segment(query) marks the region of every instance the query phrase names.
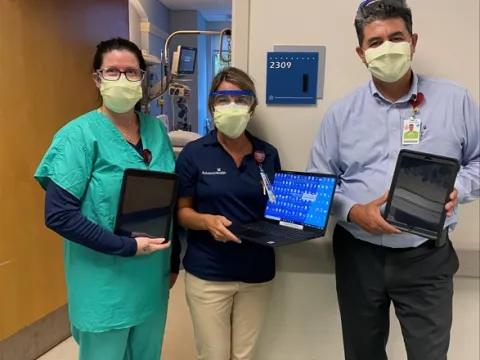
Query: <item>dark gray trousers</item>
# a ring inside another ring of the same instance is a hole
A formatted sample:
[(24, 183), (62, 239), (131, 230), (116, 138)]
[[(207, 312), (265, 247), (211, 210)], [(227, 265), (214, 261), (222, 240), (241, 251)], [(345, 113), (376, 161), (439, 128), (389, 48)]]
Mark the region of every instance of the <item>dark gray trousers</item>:
[(337, 292), (342, 325), (345, 360), (387, 360), (386, 345), (388, 340), (390, 323), (389, 309), (392, 302), (397, 316), (400, 323), (406, 347), (408, 360), (446, 360), (449, 346), (452, 320), (453, 276), (458, 271), (459, 263), (456, 253), (450, 241), (442, 248), (435, 248), (428, 242), (417, 248), (393, 249), (371, 244), (355, 238), (341, 226), (336, 226), (333, 237), (333, 246), (335, 259)]

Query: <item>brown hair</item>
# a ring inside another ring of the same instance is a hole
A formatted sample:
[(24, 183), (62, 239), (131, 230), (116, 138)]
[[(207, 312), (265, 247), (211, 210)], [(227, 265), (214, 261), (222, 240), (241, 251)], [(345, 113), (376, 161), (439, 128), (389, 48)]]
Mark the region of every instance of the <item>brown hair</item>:
[[(211, 85), (210, 93), (217, 91), (223, 81), (228, 82), (237, 86), (240, 90), (253, 92), (254, 96), (254, 102), (250, 108), (251, 115), (253, 114), (258, 103), (256, 95), (256, 91), (254, 83), (252, 79), (248, 74), (241, 70), (235, 67), (229, 67), (219, 72), (214, 78)], [(208, 109), (213, 116), (214, 108), (214, 101), (213, 97), (209, 96), (208, 103)]]

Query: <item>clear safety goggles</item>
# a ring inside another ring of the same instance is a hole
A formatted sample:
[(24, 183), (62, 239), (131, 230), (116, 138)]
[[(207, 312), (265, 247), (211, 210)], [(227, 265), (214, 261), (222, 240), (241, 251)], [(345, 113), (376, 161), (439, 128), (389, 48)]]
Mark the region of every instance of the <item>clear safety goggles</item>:
[(223, 90), (217, 91), (211, 93), (210, 95), (213, 99), (213, 105), (215, 106), (228, 105), (232, 103), (241, 106), (241, 105), (249, 107), (253, 105), (255, 100), (255, 96), (252, 92), (248, 91), (238, 90)]
[(358, 9), (357, 14), (361, 14), (365, 18), (368, 14), (368, 8), (376, 4), (381, 4), (393, 6), (403, 8), (408, 8), (408, 6), (406, 0), (363, 0), (359, 5)]

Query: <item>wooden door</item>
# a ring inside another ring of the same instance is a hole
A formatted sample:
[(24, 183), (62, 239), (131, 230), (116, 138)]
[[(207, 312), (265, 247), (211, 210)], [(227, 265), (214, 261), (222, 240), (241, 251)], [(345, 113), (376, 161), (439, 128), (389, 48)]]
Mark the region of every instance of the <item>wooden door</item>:
[(98, 93), (92, 80), (92, 62), (97, 42), (115, 36), (128, 37), (128, 0), (0, 0), (0, 230), (0, 342), (66, 304), (61, 239), (45, 228), (43, 215), (44, 193), (32, 177), (55, 132), (68, 121), (98, 106), (99, 102)]

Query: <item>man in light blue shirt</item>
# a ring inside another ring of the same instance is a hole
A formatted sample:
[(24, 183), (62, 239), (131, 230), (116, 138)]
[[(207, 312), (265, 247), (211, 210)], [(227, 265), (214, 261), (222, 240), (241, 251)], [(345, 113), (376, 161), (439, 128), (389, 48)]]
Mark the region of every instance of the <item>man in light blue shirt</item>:
[[(341, 315), (345, 356), (346, 360), (385, 360), (389, 328), (389, 308), (392, 301), (401, 325), (409, 360), (447, 360), (452, 319), (453, 276), (458, 269), (458, 259), (450, 240), (445, 246), (438, 248), (424, 238), (400, 232), (385, 221), (382, 214), (399, 152), (403, 148), (457, 158), (462, 164), (450, 202), (446, 204), (447, 216), (445, 226), (452, 230), (457, 222), (457, 204), (470, 202), (478, 198), (480, 190), (480, 130), (479, 107), (467, 90), (451, 82), (418, 75), (411, 71), (411, 58), (415, 52), (418, 36), (412, 32), (412, 14), (404, 0), (366, 0), (359, 6), (355, 22), (359, 43), (357, 54), (372, 74), (372, 80), (337, 102), (327, 111), (311, 152), (308, 171), (333, 173), (339, 176), (340, 181), (333, 206), (333, 211), (339, 221), (333, 236), (338, 299)], [(412, 112), (416, 121), (421, 123), (419, 137), (403, 137), (405, 130), (410, 128)]]

